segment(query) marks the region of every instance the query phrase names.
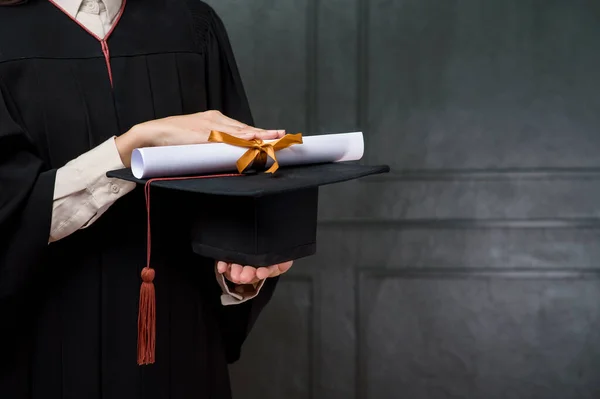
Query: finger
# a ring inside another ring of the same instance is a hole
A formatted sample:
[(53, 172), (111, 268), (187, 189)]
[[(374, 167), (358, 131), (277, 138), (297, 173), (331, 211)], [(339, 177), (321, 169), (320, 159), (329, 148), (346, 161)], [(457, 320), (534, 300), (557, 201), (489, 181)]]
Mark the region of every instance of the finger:
[(230, 125), (234, 128), (223, 132), (231, 134), (238, 136), (247, 135), (253, 136), (250, 138), (256, 138), (265, 140), (272, 139), (276, 139), (285, 136), (285, 130), (279, 129), (272, 130), (263, 129), (251, 126), (245, 126), (239, 127), (235, 125)]
[(238, 127), (230, 125), (218, 124), (212, 122), (207, 124), (205, 128), (225, 133), (248, 140), (256, 139), (267, 140), (272, 140), (280, 138), (285, 135), (285, 130), (265, 130), (249, 126), (243, 127)]
[(244, 134), (255, 133), (250, 131), (252, 128), (249, 127), (245, 128), (241, 128), (227, 124), (220, 123), (212, 121), (202, 120), (197, 126), (194, 130), (201, 131), (207, 131), (205, 130), (227, 133), (227, 134), (239, 136), (240, 134)]
[(228, 263), (222, 261), (218, 261), (217, 264), (217, 269), (218, 273), (222, 274), (226, 272), (228, 269)]
[(283, 129), (271, 130), (257, 128), (228, 117), (220, 112), (215, 110), (174, 117), (180, 119), (188, 119), (187, 123), (190, 129), (196, 131), (205, 132), (206, 129), (219, 131), (237, 136), (248, 135), (253, 135), (247, 139), (256, 138), (253, 136), (258, 135), (257, 138), (266, 139), (274, 139), (282, 137), (285, 133)]
[(281, 137), (285, 134), (285, 130), (265, 130), (252, 127), (246, 128), (240, 128), (237, 133), (231, 133), (238, 136), (243, 136), (247, 139), (255, 139), (253, 138), (264, 140), (272, 140), (277, 139)]
[(256, 276), (256, 270), (254, 267), (248, 266), (244, 266), (240, 278), (241, 283), (243, 284), (247, 284), (254, 280)]
[(233, 283), (239, 284), (240, 282), (240, 277), (243, 270), (242, 266), (238, 264), (232, 264), (230, 267), (230, 281), (235, 282)]
[(252, 127), (247, 127), (241, 128), (230, 125), (210, 121), (204, 124), (199, 130), (210, 129), (208, 130), (223, 132), (234, 136), (243, 138), (249, 140), (255, 138), (266, 139), (273, 138), (277, 138), (277, 131), (268, 132), (263, 130)]
[(258, 138), (265, 140), (274, 139), (278, 139), (284, 136), (285, 134), (285, 130), (266, 130), (266, 131), (258, 133), (257, 134)]
[(279, 272), (282, 274), (287, 272), (292, 266), (293, 265), (293, 261), (287, 261), (289, 262), (285, 262), (278, 265)]
[(269, 273), (269, 277), (272, 278), (277, 276), (282, 273), (280, 273), (279, 266), (280, 265), (276, 264), (268, 267)]
[(259, 280), (263, 280), (270, 277), (271, 271), (268, 267), (261, 267), (256, 270), (256, 276)]

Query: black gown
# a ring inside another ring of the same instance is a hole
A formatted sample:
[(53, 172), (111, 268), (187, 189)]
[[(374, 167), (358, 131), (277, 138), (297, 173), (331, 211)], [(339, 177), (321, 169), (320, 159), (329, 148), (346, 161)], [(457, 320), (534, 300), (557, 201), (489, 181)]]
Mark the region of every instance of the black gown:
[(151, 203), (173, 207), (173, 213), (153, 214), (153, 266), (156, 271), (157, 333), (155, 365), (137, 366), (137, 318), (141, 268), (145, 265), (146, 233), (144, 196), (138, 188), (119, 200), (94, 224), (56, 243), (48, 244), (56, 169), (113, 136), (120, 135), (137, 123), (167, 116), (216, 109), (233, 118), (252, 124), (252, 117), (223, 24), (211, 8), (198, 0), (128, 0), (123, 15), (107, 41), (110, 58), (106, 59), (102, 44), (47, 0), (31, 0), (25, 5), (0, 9), (0, 399), (97, 399), (138, 399), (230, 398), (227, 364), (239, 359), (241, 346), (263, 307), (270, 299), (278, 279), (269, 279), (256, 299), (240, 305), (223, 307), (220, 303), (220, 289), (214, 276), (214, 262), (192, 254), (184, 215), (177, 216), (178, 205), (157, 191)]

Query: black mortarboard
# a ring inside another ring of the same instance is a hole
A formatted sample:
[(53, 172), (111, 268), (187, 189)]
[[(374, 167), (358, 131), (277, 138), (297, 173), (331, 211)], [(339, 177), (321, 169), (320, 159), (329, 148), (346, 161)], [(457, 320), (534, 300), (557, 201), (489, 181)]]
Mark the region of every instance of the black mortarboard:
[[(275, 174), (258, 173), (233, 176), (229, 175), (204, 178), (151, 179), (147, 180), (136, 179), (128, 168), (110, 172), (108, 176), (143, 184), (149, 181), (153, 187), (176, 191), (192, 196), (197, 204), (203, 204), (194, 208), (194, 213), (187, 216), (193, 219), (190, 235), (192, 249), (199, 255), (242, 265), (268, 266), (312, 255), (316, 252), (316, 230), (318, 207), (318, 187), (356, 179), (370, 175), (389, 172), (389, 166), (368, 166), (345, 163), (330, 163), (326, 164), (280, 168)], [(162, 212), (159, 208), (152, 212)]]
[[(282, 167), (273, 174), (264, 173), (203, 176), (140, 180), (134, 177), (130, 169), (123, 169), (109, 172), (108, 176), (143, 184), (146, 189), (146, 200), (149, 211), (149, 186), (176, 192), (180, 195), (192, 196), (197, 206), (187, 216), (191, 221), (190, 245), (195, 253), (212, 259), (253, 266), (268, 266), (313, 255), (316, 251), (316, 244), (319, 187), (356, 179), (371, 175), (390, 172), (388, 166), (368, 166), (351, 163), (330, 163), (304, 166)], [(138, 363), (143, 364), (153, 363), (153, 328), (146, 330), (148, 323), (154, 324), (154, 302), (143, 293), (145, 284), (153, 297), (154, 288), (151, 284), (155, 273), (148, 263), (142, 274), (143, 283), (140, 301)], [(169, 209), (153, 208), (152, 212), (170, 212)]]

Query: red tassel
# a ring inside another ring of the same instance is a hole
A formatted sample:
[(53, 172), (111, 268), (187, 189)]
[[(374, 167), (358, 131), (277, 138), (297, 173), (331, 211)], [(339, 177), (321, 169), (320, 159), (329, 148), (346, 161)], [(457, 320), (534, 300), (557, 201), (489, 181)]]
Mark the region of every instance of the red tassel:
[(138, 323), (138, 365), (144, 365), (153, 364), (155, 361), (156, 323), (155, 287), (153, 283), (155, 272), (153, 268), (145, 267), (142, 271), (141, 276), (143, 281), (141, 286), (140, 293)]
[(156, 328), (156, 308), (155, 289), (153, 281), (155, 276), (155, 271), (150, 266), (151, 243), (150, 218), (150, 187), (151, 179), (144, 186), (147, 215), (147, 262), (146, 267), (142, 269), (141, 275), (142, 281), (140, 291), (138, 321), (138, 365), (144, 365), (153, 364), (155, 360)]
[(151, 234), (150, 211), (150, 183), (156, 181), (197, 179), (208, 178), (224, 177), (243, 176), (240, 174), (224, 174), (220, 175), (213, 175), (189, 177), (180, 177), (158, 178), (149, 179), (145, 184), (144, 188), (147, 214), (147, 264), (142, 270), (141, 274), (142, 282), (140, 290), (138, 321), (138, 338), (137, 359), (138, 365), (145, 365), (154, 364), (155, 360), (156, 334), (156, 306), (155, 289), (153, 281), (155, 276), (155, 270), (150, 266), (151, 258)]

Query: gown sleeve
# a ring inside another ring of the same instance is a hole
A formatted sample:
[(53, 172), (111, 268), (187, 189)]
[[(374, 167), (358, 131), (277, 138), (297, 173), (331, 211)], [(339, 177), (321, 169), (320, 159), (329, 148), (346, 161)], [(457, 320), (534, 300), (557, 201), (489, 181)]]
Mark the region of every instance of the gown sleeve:
[[(205, 53), (207, 77), (206, 75), (209, 108), (218, 110), (227, 116), (250, 125), (254, 125), (253, 119), (247, 98), (224, 24), (217, 14), (210, 7), (205, 15), (209, 16)], [(228, 362), (232, 363), (239, 359), (242, 345), (250, 332), (261, 312), (270, 300), (273, 294), (279, 278), (268, 278), (255, 298), (235, 306), (220, 306), (218, 312), (222, 334), (224, 340)]]
[(18, 313), (16, 304), (27, 296), (26, 291), (45, 263), (43, 259), (47, 250), (51, 223), (55, 175), (56, 171), (47, 168), (41, 158), (36, 155), (36, 147), (27, 133), (18, 122), (16, 108), (12, 102), (8, 90), (0, 78), (0, 314), (3, 330), (18, 322)]

